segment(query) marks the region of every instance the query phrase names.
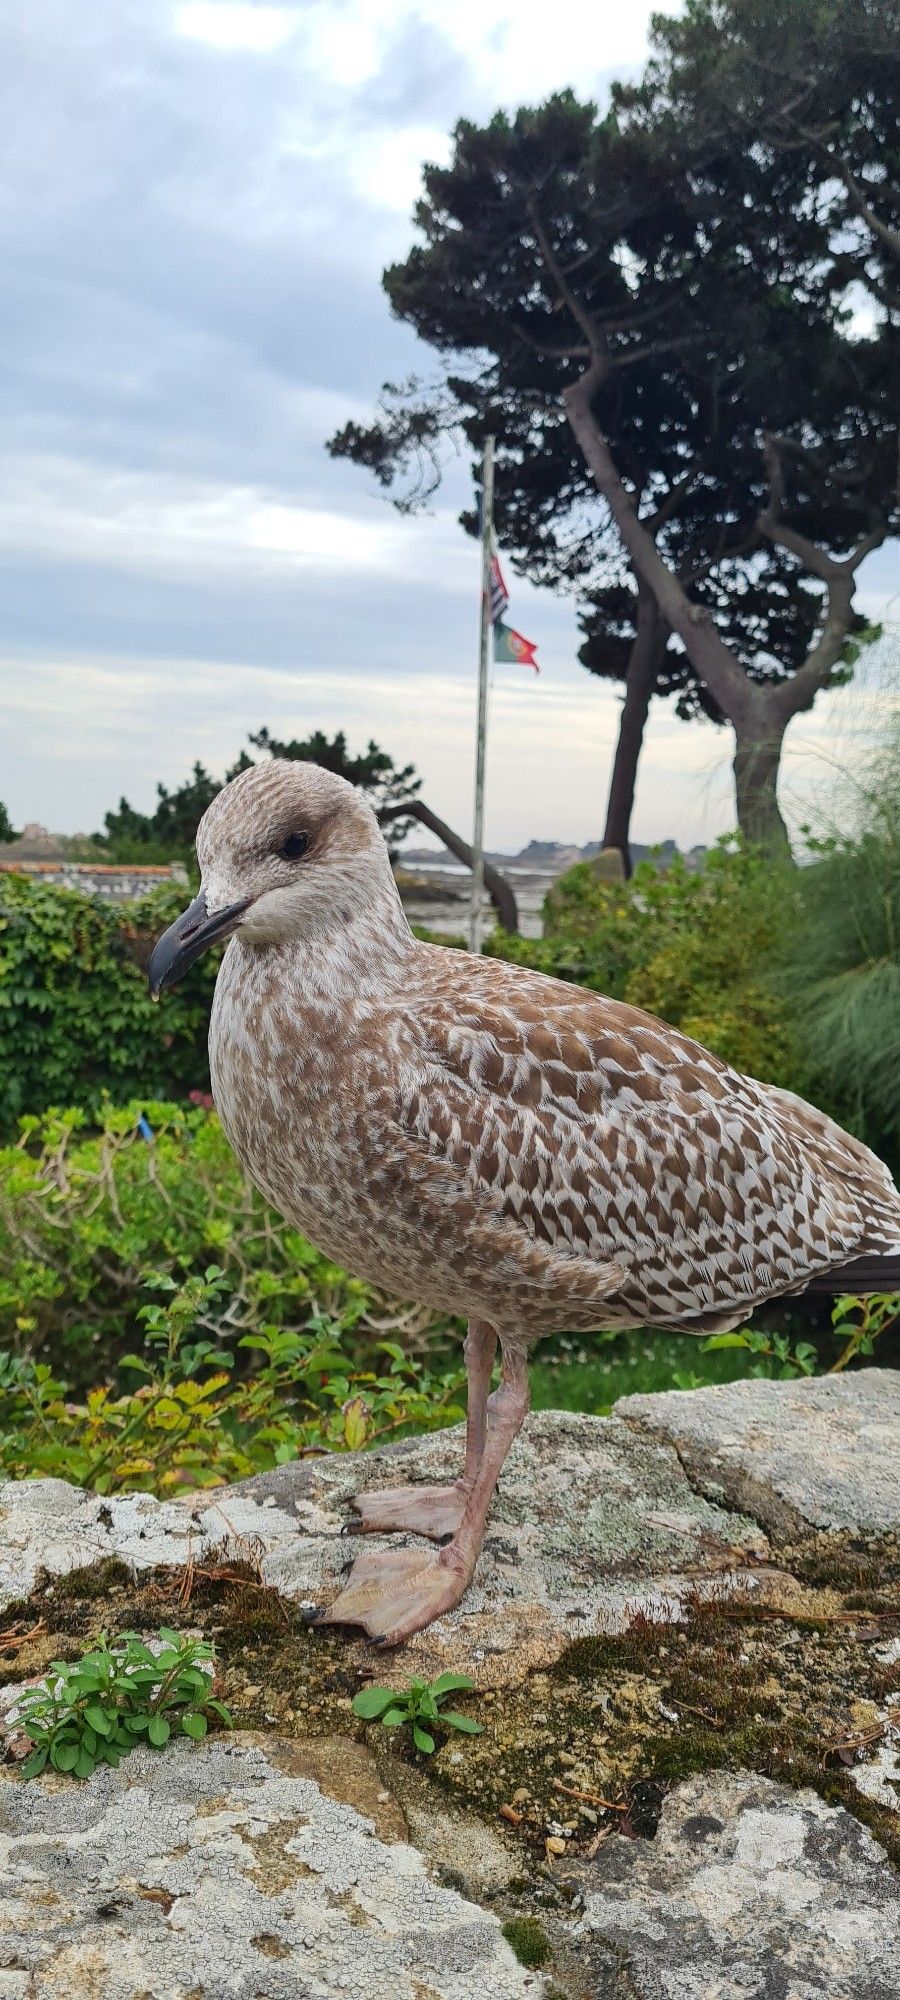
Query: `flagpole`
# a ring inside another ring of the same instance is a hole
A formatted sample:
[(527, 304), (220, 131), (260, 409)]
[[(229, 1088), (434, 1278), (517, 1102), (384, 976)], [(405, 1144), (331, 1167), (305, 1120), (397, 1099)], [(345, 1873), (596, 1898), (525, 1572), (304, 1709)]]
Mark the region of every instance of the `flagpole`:
[(494, 436), (485, 440), (483, 464), (481, 524), (482, 537), (479, 665), (471, 907), (470, 926), (470, 950), (480, 954), (482, 938), (482, 910), (484, 887), (484, 806), (488, 689), (490, 668), (492, 627), (490, 601), (494, 479)]

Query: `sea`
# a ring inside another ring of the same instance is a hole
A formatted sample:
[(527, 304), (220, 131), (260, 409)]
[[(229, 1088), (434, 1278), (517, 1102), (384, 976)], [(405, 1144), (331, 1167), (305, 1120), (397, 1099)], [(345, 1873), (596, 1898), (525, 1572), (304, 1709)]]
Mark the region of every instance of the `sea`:
[[(441, 862), (433, 864), (417, 858), (409, 863), (410, 873), (434, 885), (432, 893), (419, 897), (413, 892), (404, 893), (404, 906), (409, 922), (424, 926), (440, 935), (468, 936), (470, 913), (470, 871), (461, 865)], [(562, 870), (552, 868), (538, 869), (506, 862), (501, 870), (516, 895), (521, 934), (535, 939), (542, 935), (542, 906), (549, 889)], [(486, 930), (492, 928), (495, 918), (490, 900), (485, 898), (483, 923)]]

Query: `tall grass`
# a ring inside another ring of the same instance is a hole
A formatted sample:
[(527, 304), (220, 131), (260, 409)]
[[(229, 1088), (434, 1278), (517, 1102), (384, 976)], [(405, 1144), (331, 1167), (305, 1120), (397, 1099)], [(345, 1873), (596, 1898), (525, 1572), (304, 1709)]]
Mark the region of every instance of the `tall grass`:
[(862, 770), (849, 775), (844, 796), (853, 795), (851, 831), (812, 840), (813, 864), (800, 872), (799, 914), (788, 942), (785, 981), (815, 1096), (861, 1137), (900, 1166), (900, 713), (887, 718), (883, 739)]

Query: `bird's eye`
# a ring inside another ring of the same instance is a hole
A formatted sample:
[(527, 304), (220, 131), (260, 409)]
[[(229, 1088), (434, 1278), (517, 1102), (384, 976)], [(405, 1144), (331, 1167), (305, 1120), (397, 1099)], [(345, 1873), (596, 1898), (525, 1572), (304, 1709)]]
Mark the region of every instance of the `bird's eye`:
[(284, 858), (292, 860), (301, 858), (307, 851), (309, 844), (309, 835), (304, 832), (297, 832), (288, 836), (284, 842), (281, 851)]

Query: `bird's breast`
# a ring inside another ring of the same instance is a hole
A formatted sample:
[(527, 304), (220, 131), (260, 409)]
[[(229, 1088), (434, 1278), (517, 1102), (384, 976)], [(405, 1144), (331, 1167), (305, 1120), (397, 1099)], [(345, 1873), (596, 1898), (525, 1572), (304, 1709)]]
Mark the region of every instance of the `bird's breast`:
[(325, 1005), (281, 1004), (270, 995), (258, 995), (246, 981), (237, 992), (228, 981), (217, 991), (210, 1028), (210, 1065), (214, 1098), (225, 1132), (247, 1175), (268, 1201), (336, 1262), (385, 1283), (401, 1274), (381, 1268), (382, 1224), (368, 1169), (383, 1151), (390, 1112), (387, 1086), (377, 1082), (378, 1066), (365, 1059), (357, 1023)]

